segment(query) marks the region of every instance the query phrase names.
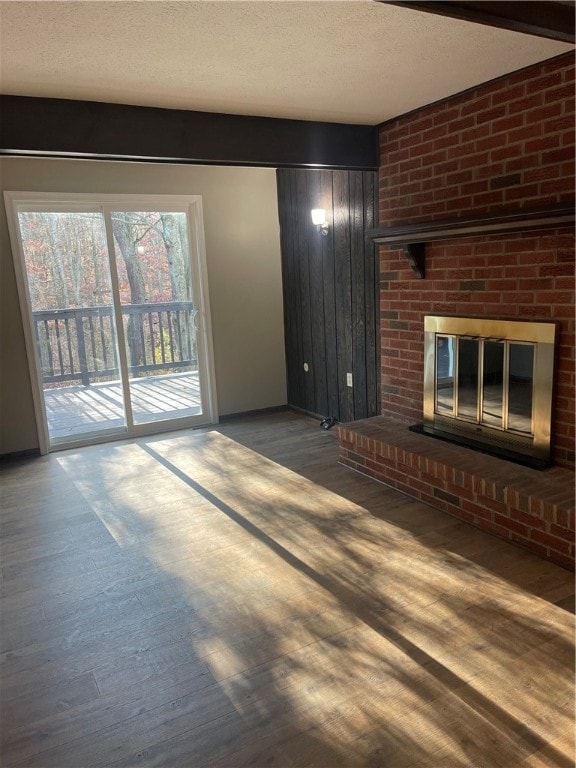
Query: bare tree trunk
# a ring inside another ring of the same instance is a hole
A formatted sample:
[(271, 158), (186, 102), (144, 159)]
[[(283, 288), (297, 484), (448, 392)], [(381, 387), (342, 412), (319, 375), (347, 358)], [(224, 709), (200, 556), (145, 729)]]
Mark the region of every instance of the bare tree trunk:
[(186, 290), (185, 296), (187, 300), (192, 300), (192, 280), (190, 256), (190, 244), (188, 241), (188, 235), (186, 219), (184, 215), (178, 217), (178, 223), (179, 235), (183, 257), (184, 279)]
[[(192, 302), (192, 292), (193, 284), (191, 258), (191, 245), (189, 241), (186, 217), (181, 214), (178, 219), (179, 234), (183, 257), (184, 279), (186, 290), (186, 298)], [(197, 341), (196, 328), (194, 322), (194, 313), (191, 313), (189, 323), (190, 356), (192, 361), (197, 362)]]
[(66, 248), (70, 267), (71, 287), (74, 294), (75, 307), (80, 307), (84, 304), (81, 294), (82, 286), (86, 284), (83, 266), (83, 257), (86, 251), (85, 234), (84, 221), (79, 227), (79, 222), (77, 217), (71, 218), (65, 229), (66, 237)]
[(51, 249), (55, 257), (58, 279), (54, 279), (55, 285), (59, 285), (63, 304), (63, 308), (70, 308), (68, 289), (65, 275), (63, 255), (60, 247), (58, 229), (55, 214), (47, 214), (49, 230), (49, 240)]
[[(181, 224), (184, 223), (184, 234), (186, 234), (184, 216), (169, 214), (161, 214), (162, 236), (166, 250), (173, 301), (189, 301), (191, 296), (190, 274), (188, 253), (186, 247), (186, 240), (182, 240)], [(176, 339), (178, 344), (179, 360), (185, 360), (192, 356), (193, 342), (192, 314), (179, 312), (177, 318)]]
[[(115, 213), (112, 223), (114, 236), (125, 263), (130, 290), (132, 304), (140, 304), (145, 303), (145, 287), (135, 242), (135, 234), (129, 213)], [(129, 367), (142, 365), (144, 360), (144, 351), (142, 342), (143, 328), (142, 314), (130, 314), (127, 325), (127, 342), (129, 350)]]

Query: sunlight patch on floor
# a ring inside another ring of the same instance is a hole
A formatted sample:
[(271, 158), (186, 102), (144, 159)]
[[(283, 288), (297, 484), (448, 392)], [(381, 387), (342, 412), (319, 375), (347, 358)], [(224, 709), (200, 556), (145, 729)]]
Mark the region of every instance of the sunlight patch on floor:
[[(538, 746), (543, 724), (560, 740), (570, 725), (570, 708), (560, 701), (556, 723), (540, 722), (538, 709), (555, 709), (550, 691), (562, 689), (573, 648), (573, 623), (569, 614), (508, 581), (504, 567), (500, 575), (393, 522), (372, 515), (369, 510), (215, 431), (84, 450), (59, 456), (58, 463), (125, 553), (130, 551), (162, 570), (166, 578), (154, 593), (155, 601), (183, 605), (199, 616), (204, 632), (186, 639), (241, 715), (266, 704), (254, 698), (263, 677), (269, 688), (282, 690), (284, 705), (295, 711), (311, 736), (316, 727), (346, 754), (350, 744), (382, 761), (393, 755), (398, 766), (407, 748), (406, 722), (410, 723), (408, 766), (433, 755), (438, 764), (469, 768), (469, 754), (484, 750), (490, 765), (507, 765), (517, 757), (515, 730), (523, 728)], [(530, 674), (518, 677), (516, 669), (518, 657), (530, 658)], [(385, 749), (379, 734), (383, 711), (387, 711)], [(569, 752), (550, 748), (559, 765)], [(237, 626), (243, 640), (233, 642)]]

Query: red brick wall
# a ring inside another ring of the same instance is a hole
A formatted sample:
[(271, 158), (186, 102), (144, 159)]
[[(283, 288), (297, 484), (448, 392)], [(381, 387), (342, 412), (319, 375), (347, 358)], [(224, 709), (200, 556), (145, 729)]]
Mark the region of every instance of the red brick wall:
[[(500, 79), (380, 126), (380, 226), (543, 206), (574, 200), (574, 55), (568, 54)], [(555, 460), (562, 465), (574, 466), (575, 357), (574, 286), (574, 237), (571, 228), (528, 233), (486, 236), (439, 242), (426, 247), (426, 279), (415, 278), (401, 250), (381, 246), (381, 414), (405, 421), (420, 421), (422, 416), (423, 317), (428, 313), (516, 319), (556, 320), (559, 324), (557, 383), (553, 423)]]

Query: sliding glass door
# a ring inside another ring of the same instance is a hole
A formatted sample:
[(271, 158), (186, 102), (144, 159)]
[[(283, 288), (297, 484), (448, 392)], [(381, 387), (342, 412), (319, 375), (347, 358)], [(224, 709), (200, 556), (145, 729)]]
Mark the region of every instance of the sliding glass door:
[(37, 385), (36, 402), (41, 440), (45, 450), (81, 441), (85, 442), (215, 421), (216, 415), (200, 202), (198, 198), (106, 197), (46, 195), (39, 198), (17, 193), (6, 193), (22, 310), (26, 328), (30, 367)]
[(200, 415), (202, 411), (199, 382), (196, 324), (197, 311), (193, 299), (193, 284), (185, 213), (179, 212), (137, 211), (115, 210), (110, 213), (118, 277), (126, 356), (128, 365), (130, 398), (134, 423), (139, 424)]
[(41, 384), (44, 408), (50, 442), (54, 444), (79, 436), (126, 429), (127, 425), (118, 359), (118, 340), (113, 303), (111, 278), (103, 216), (99, 211), (47, 210), (18, 210), (18, 221), (30, 310), (27, 319), (31, 325)]

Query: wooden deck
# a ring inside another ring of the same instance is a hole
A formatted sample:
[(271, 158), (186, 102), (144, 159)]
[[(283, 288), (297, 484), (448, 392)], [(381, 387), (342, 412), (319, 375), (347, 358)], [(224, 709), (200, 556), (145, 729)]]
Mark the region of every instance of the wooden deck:
[[(76, 386), (46, 389), (44, 393), (49, 433), (52, 439), (56, 440), (69, 436), (122, 427), (125, 423), (121, 382), (95, 383), (88, 387)], [(182, 373), (130, 380), (133, 412), (135, 423), (146, 423), (161, 420), (183, 418), (201, 413), (201, 400), (197, 373)]]
[(356, 768), (574, 768), (574, 668), (573, 575), (562, 568), (338, 465), (336, 436), (301, 415), (288, 412), (231, 421), (219, 426), (70, 450), (3, 466), (0, 762), (4, 768)]

